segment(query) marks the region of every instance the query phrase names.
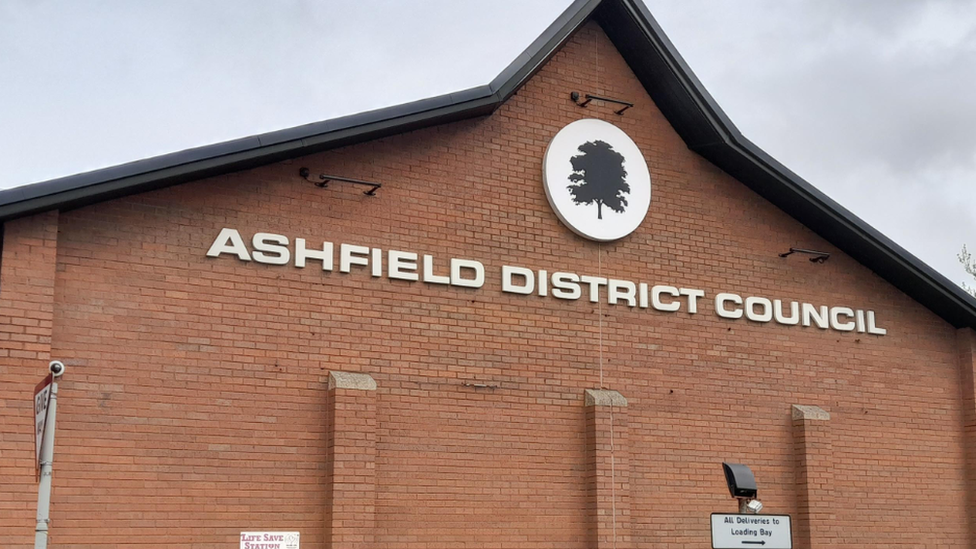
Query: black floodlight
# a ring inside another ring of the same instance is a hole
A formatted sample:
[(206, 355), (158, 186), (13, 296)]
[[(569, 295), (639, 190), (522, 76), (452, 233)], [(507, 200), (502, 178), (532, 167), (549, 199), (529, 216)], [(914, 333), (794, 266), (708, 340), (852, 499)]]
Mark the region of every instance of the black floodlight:
[(755, 477), (753, 473), (748, 466), (742, 464), (726, 463), (722, 463), (727, 482), (731, 495), (735, 498), (757, 498), (757, 487)]

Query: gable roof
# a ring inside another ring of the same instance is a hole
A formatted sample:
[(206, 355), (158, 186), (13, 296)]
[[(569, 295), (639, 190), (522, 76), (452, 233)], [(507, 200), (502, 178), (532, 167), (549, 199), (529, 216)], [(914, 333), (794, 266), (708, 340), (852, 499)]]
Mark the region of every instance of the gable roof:
[(183, 151), (7, 190), (0, 191), (0, 222), (52, 209), (71, 209), (106, 200), (305, 155), (425, 127), (490, 114), (520, 88), (585, 22), (592, 18), (598, 22), (649, 94), (688, 147), (744, 184), (954, 326), (976, 328), (976, 299), (818, 190), (745, 138), (700, 83), (640, 0), (577, 0), (540, 36), (489, 84), (442, 96)]

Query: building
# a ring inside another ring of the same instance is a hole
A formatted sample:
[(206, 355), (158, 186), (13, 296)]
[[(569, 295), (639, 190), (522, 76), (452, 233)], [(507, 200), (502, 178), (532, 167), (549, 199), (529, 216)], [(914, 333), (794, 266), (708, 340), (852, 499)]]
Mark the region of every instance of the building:
[[(764, 513), (791, 514), (795, 547), (968, 547), (976, 544), (976, 301), (744, 139), (699, 83), (638, 0), (579, 0), (489, 85), (419, 102), (196, 149), (0, 193), (3, 245), (0, 272), (0, 534), (8, 547), (29, 547), (35, 515), (36, 489), (30, 394), (51, 357), (67, 364), (59, 401), (51, 532), (54, 547), (237, 547), (243, 531), (299, 532), (304, 548), (699, 548), (710, 544), (710, 514), (735, 512), (720, 463), (746, 463), (756, 475)], [(570, 158), (556, 159), (554, 138), (580, 119), (597, 120), (580, 135), (618, 151), (629, 187), (600, 196), (573, 191), (574, 209), (590, 216), (585, 227), (552, 207), (587, 180)], [(626, 237), (580, 236), (636, 209), (643, 162), (650, 182), (648, 211)], [(585, 137), (612, 125), (634, 142), (638, 157), (610, 137)], [(543, 186), (544, 157), (579, 177), (547, 173)], [(378, 189), (341, 179), (381, 183)]]

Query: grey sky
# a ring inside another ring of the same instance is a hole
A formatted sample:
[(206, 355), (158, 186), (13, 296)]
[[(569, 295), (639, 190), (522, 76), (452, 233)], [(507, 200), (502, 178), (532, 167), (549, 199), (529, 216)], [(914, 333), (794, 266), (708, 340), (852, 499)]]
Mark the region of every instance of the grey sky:
[[(252, 2), (233, 0), (145, 2), (5, 0), (0, 11), (0, 188), (30, 183), (183, 149), (422, 98), (487, 83), (568, 6), (569, 0)], [(644, 0), (702, 82), (746, 136), (804, 178), (956, 282), (966, 279), (954, 256), (964, 241), (976, 246), (976, 28), (976, 0), (734, 0)]]

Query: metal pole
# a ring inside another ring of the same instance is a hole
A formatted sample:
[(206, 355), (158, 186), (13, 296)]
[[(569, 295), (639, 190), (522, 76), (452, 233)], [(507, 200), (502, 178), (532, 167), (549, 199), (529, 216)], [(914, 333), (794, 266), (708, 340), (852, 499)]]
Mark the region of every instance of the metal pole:
[(49, 406), (47, 412), (41, 450), (40, 465), (40, 476), (38, 492), (37, 521), (35, 532), (35, 549), (47, 549), (51, 489), (52, 483), (53, 456), (58, 385), (58, 379), (64, 371), (64, 365), (56, 361), (52, 361), (50, 367), (53, 374)]

